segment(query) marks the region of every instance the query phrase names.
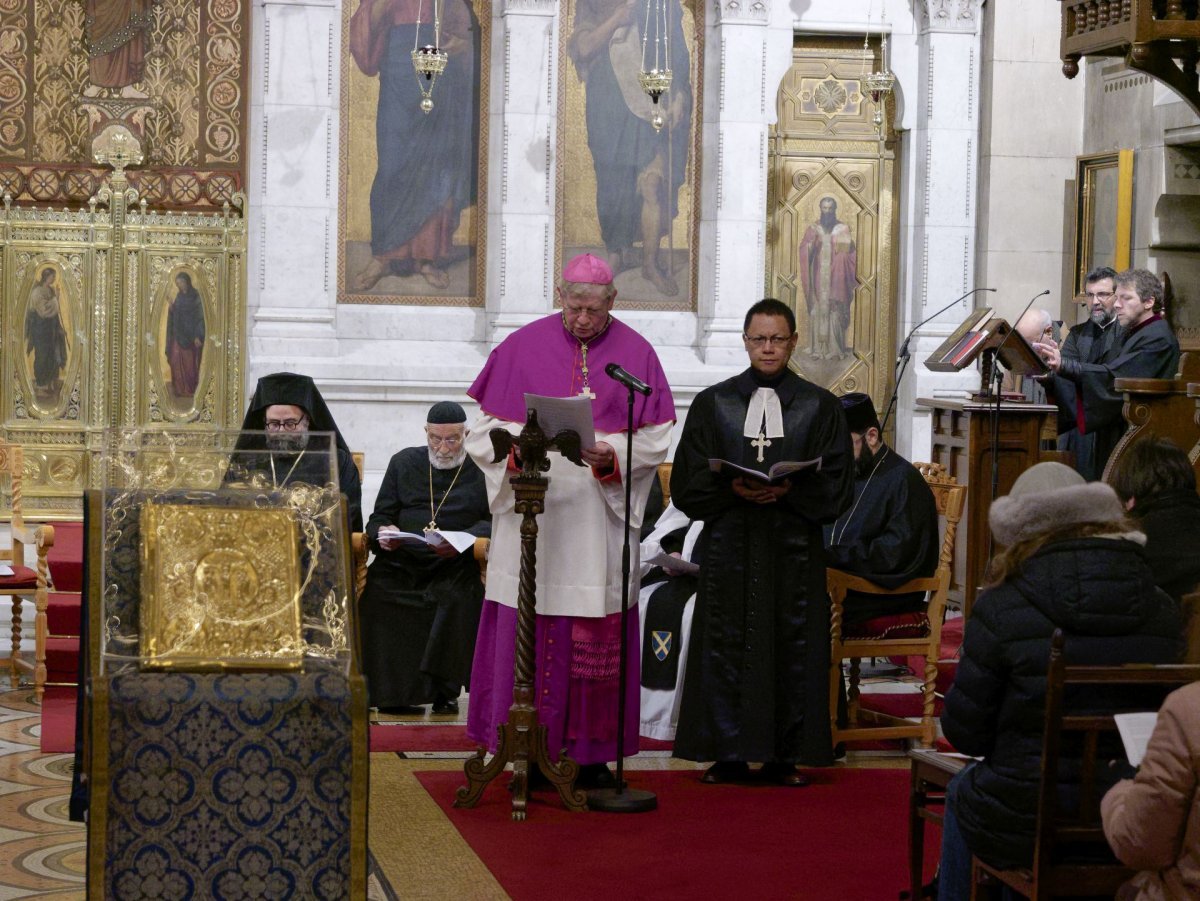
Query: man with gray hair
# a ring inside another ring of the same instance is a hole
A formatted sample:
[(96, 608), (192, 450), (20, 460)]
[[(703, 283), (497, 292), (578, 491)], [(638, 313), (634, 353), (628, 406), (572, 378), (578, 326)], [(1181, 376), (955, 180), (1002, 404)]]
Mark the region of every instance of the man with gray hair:
[(375, 557), (368, 570), (366, 587), (360, 605), (361, 635), (370, 704), (387, 713), (422, 713), (418, 705), (432, 703), (434, 713), (457, 714), (457, 699), (463, 684), (468, 684), (483, 595), (480, 569), (469, 547), (461, 553), (447, 543), (430, 545), (404, 536), (431, 532), (455, 531), (490, 536), (491, 516), (482, 472), (465, 452), (466, 413), (458, 403), (444, 401), (434, 404), (427, 413), (426, 444), (403, 449), (391, 458), (366, 529)]
[(1100, 479), (1110, 455), (1127, 427), (1122, 415), (1123, 397), (1112, 387), (1116, 378), (1171, 378), (1176, 374), (1179, 360), (1179, 345), (1163, 315), (1163, 285), (1156, 275), (1144, 269), (1128, 269), (1112, 278), (1114, 293), (1112, 307), (1120, 334), (1113, 339), (1113, 346), (1095, 363), (1067, 356), (1051, 343), (1036, 343), (1035, 348), (1055, 374), (1053, 381), (1056, 399), (1060, 385), (1068, 383), (1074, 391), (1076, 424), (1080, 436), (1095, 435), (1090, 472), (1080, 472), (1087, 478)]

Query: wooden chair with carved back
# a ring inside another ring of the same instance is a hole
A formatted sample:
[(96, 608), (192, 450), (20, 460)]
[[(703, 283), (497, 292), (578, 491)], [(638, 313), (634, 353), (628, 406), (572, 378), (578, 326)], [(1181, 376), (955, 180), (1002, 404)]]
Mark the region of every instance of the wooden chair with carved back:
[[(1113, 714), (1135, 710), (1156, 710), (1168, 693), (1176, 688), (1200, 680), (1200, 666), (1194, 664), (1094, 666), (1067, 666), (1064, 649), (1065, 639), (1062, 630), (1056, 629), (1052, 637), (1047, 679), (1034, 863), (1030, 868), (1003, 870), (973, 858), (971, 901), (989, 897), (1002, 885), (1031, 900), (1067, 897), (1109, 897), (1136, 872), (1115, 859), (1104, 835), (1100, 813), (1100, 800), (1111, 785), (1114, 757), (1123, 755)], [(1067, 776), (1078, 785), (1078, 807), (1073, 810), (1062, 807), (1062, 788)], [(1088, 713), (1067, 713), (1064, 702), (1068, 695), (1093, 702)], [(1096, 712), (1095, 698), (1103, 691), (1110, 706), (1106, 712)]]
[[(965, 503), (966, 487), (957, 484), (941, 464), (915, 463), (933, 492), (939, 515), (945, 521), (937, 569), (931, 577), (910, 580), (894, 589), (883, 589), (863, 577), (832, 568), (827, 569), (827, 585), (831, 600), (830, 712), (834, 742), (874, 739), (915, 738), (922, 747), (932, 747), (936, 732), (934, 713), (937, 670), (942, 628), (953, 569), (955, 539)], [(862, 709), (859, 704), (859, 674), (861, 658), (917, 655), (924, 659), (922, 715), (919, 722)], [(845, 597), (850, 590), (877, 595), (928, 592), (927, 609), (916, 613), (881, 616), (853, 626), (843, 626)], [(838, 726), (838, 699), (842, 676), (842, 661), (849, 658), (848, 723), (843, 729)]]
[[(0, 508), (8, 511), (9, 532), (7, 546), (0, 545), (0, 594), (11, 598), (11, 649), (8, 661), (12, 688), (18, 688), (22, 672), (33, 676), (36, 700), (40, 703), (46, 679), (45, 644), (48, 628), (46, 612), (50, 579), (47, 555), (54, 542), (54, 528), (48, 525), (34, 526), (25, 524), (22, 508), (23, 451), (19, 445), (0, 442)], [(22, 603), (27, 599), (34, 601), (34, 652), (32, 660), (24, 658), (21, 648), (23, 634)], [(27, 560), (26, 548), (34, 550), (33, 561)]]

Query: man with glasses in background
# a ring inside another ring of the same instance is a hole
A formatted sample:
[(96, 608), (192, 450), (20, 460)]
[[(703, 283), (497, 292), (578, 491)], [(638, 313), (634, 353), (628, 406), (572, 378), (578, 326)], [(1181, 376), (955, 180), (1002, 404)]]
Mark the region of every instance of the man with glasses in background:
[[(295, 458), (286, 473), (276, 473), (272, 479), (278, 488), (289, 482), (304, 482), (320, 478), (304, 459), (308, 432), (332, 432), (336, 439), (338, 480), (340, 491), (346, 496), (350, 529), (354, 532), (362, 531), (361, 484), (358, 471), (349, 448), (311, 376), (280, 371), (259, 379), (241, 428), (243, 432), (267, 432), (267, 447), (273, 450), (294, 452)], [(238, 449), (250, 449), (253, 443), (247, 435), (238, 440)], [(259, 468), (261, 462), (252, 456), (248, 458), (251, 468)], [(230, 481), (234, 474), (231, 470), (225, 481)]]
[(430, 407), (425, 428), (426, 444), (398, 451), (390, 460), (365, 532), (376, 555), (368, 570), (366, 588), (360, 604), (361, 637), (370, 704), (385, 713), (406, 714), (424, 713), (418, 705), (432, 704), (434, 714), (456, 714), (461, 687), (468, 685), (483, 594), (479, 564), (469, 548), (459, 553), (451, 543), (430, 544), (402, 538), (398, 533), (467, 532), (478, 537), (490, 536), (491, 516), (482, 472), (465, 452), (466, 413), (459, 404), (444, 400)]
[[(1089, 318), (1070, 330), (1060, 349), (1061, 359), (1097, 364), (1116, 356), (1121, 343), (1122, 329), (1117, 323), (1114, 311), (1116, 271), (1109, 267), (1099, 267), (1089, 272), (1085, 278), (1085, 294)], [(1058, 406), (1058, 449), (1074, 453), (1075, 468), (1086, 480), (1099, 480), (1103, 472), (1104, 460), (1097, 467), (1095, 455), (1096, 432), (1081, 434), (1079, 427), (1080, 414), (1075, 382), (1056, 374), (1043, 380), (1048, 400)]]
[[(706, 783), (742, 782), (754, 778), (788, 787), (809, 783), (795, 764), (825, 766), (833, 763), (829, 700), (830, 607), (827, 593), (822, 526), (833, 522), (851, 504), (855, 469), (851, 434), (840, 402), (832, 393), (791, 373), (788, 364), (797, 342), (794, 312), (779, 300), (765, 299), (751, 306), (744, 321), (744, 342), (751, 366), (746, 371), (699, 393), (688, 412), (672, 470), (671, 498), (688, 517), (705, 522), (698, 592), (674, 753), (684, 759), (715, 762), (701, 778)], [(769, 484), (750, 475), (731, 477), (712, 469), (714, 458), (763, 474), (776, 463), (813, 461), (813, 465)], [(762, 769), (751, 775), (748, 762), (763, 762)]]

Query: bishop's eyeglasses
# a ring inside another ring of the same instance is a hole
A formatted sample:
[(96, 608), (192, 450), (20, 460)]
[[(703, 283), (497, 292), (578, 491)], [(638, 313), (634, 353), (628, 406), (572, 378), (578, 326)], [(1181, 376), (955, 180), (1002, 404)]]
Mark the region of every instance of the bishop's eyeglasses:
[(299, 419), (273, 420), (266, 420), (265, 425), (266, 431), (273, 432), (283, 431), (294, 432), (298, 430), (308, 422), (304, 417)]

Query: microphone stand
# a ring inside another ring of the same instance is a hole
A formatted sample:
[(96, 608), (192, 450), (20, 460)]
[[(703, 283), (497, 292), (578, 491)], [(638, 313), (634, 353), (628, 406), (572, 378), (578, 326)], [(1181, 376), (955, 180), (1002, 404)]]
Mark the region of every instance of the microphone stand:
[(627, 390), (627, 422), (626, 463), (623, 477), (625, 489), (624, 540), (622, 555), (622, 596), (619, 653), (616, 752), (616, 785), (611, 788), (594, 789), (587, 793), (589, 809), (603, 812), (632, 813), (653, 811), (657, 806), (657, 798), (654, 793), (644, 790), (627, 788), (624, 779), (624, 756), (623, 749), (625, 733), (626, 691), (628, 676), (627, 635), (631, 558), (630, 535), (634, 406), (634, 387), (622, 381)]
[[(994, 502), (997, 496), (999, 479), (998, 456), (1000, 413), (1002, 396), (1003, 373), (1000, 367), (1000, 354), (1012, 333), (1016, 331), (1016, 326), (1038, 298), (1049, 294), (1051, 290), (1047, 289), (1032, 298), (996, 347), (990, 351), (991, 355), (990, 379), (994, 402), (990, 413), (991, 425), (990, 450), (991, 487), (990, 502)], [(989, 548), (988, 563), (989, 567), (994, 553), (994, 538), (989, 528)]]
[(954, 300), (939, 310), (927, 317), (912, 328), (902, 343), (897, 357), (893, 391), (881, 423), (880, 429), (881, 433), (885, 430), (897, 400), (899, 387), (910, 359), (909, 346), (911, 340), (919, 328), (967, 297), (980, 291), (989, 291), (993, 292), (997, 289), (986, 287), (979, 287), (969, 291)]

